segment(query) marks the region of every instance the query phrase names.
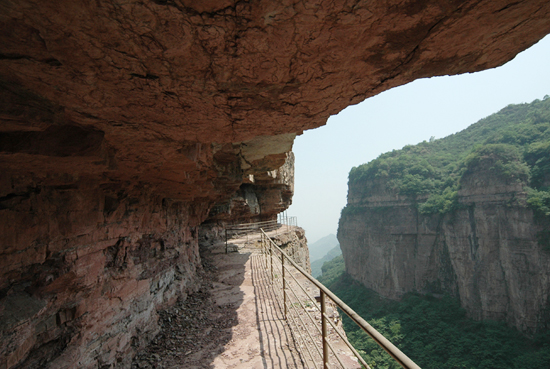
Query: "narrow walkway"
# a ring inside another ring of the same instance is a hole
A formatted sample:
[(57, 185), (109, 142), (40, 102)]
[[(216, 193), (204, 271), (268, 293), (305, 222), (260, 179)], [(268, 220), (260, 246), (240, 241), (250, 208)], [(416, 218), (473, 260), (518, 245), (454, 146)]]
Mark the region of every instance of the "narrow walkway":
[[(232, 327), (232, 339), (224, 346), (224, 352), (213, 360), (213, 368), (255, 368), (307, 368), (293, 338), (288, 325), (284, 318), (272, 289), (269, 275), (261, 265), (263, 258), (258, 249), (250, 248), (242, 248), (237, 253), (223, 254), (217, 254), (213, 261), (219, 272), (220, 283), (216, 284), (212, 292), (213, 297), (217, 305), (223, 305), (229, 303), (235, 303), (234, 298), (242, 299), (236, 311), (238, 324)], [(237, 269), (230, 267), (235, 263), (241, 263), (243, 258), (247, 258), (244, 264), (244, 278), (239, 285), (230, 282), (235, 279), (232, 272)]]
[[(204, 269), (201, 276), (202, 285), (198, 290), (160, 314), (161, 331), (148, 347), (140, 351), (134, 360), (131, 368), (156, 369), (174, 369), (178, 368), (193, 369), (276, 369), (291, 368), (312, 369), (316, 367), (304, 347), (305, 330), (303, 325), (293, 333), (281, 310), (282, 298), (276, 294), (271, 283), (271, 273), (265, 269), (265, 258), (260, 252), (259, 243), (255, 236), (230, 242), (234, 251), (226, 255), (224, 243), (208, 247), (202, 254)], [(338, 354), (350, 368), (359, 367), (349, 351), (336, 342), (336, 333), (332, 332), (328, 337), (338, 349)], [(316, 334), (316, 328), (305, 324), (315, 340), (320, 342), (320, 335)], [(303, 301), (310, 300), (304, 293), (299, 298)], [(303, 277), (303, 285), (308, 286), (309, 282)], [(337, 364), (331, 354), (331, 364)], [(302, 276), (294, 273), (298, 279)]]

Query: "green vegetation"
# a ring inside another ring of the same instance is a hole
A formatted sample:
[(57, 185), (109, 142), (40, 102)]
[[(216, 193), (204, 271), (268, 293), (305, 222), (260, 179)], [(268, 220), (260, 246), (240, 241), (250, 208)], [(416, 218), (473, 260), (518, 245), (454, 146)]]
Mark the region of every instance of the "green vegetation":
[[(511, 105), (458, 133), (442, 139), (427, 141), (380, 155), (377, 159), (352, 169), (349, 174), (349, 188), (355, 199), (365, 197), (379, 188), (387, 188), (410, 198), (421, 214), (447, 214), (459, 209), (458, 190), (483, 173), (484, 180), (494, 180), (503, 185), (521, 184), (527, 195), (526, 205), (530, 207), (541, 230), (537, 235), (538, 242), (550, 252), (550, 99), (547, 95), (543, 100), (535, 100), (531, 104)], [(550, 368), (550, 329), (530, 339), (502, 323), (489, 321), (479, 322), (468, 318), (456, 298), (445, 295), (432, 295), (406, 294), (400, 302), (385, 299), (354, 280), (345, 273), (343, 257), (338, 257), (323, 265), (322, 274), (318, 279), (424, 369), (437, 369)], [(373, 368), (400, 368), (397, 364), (369, 337), (345, 316), (343, 322), (349, 339)], [(359, 202), (342, 209), (341, 218), (360, 215), (364, 212), (381, 211)], [(513, 196), (510, 205), (525, 200), (515, 200)]]
[(534, 209), (536, 217), (544, 218), (550, 216), (550, 193), (548, 190), (544, 191), (544, 190), (529, 189), (528, 194), (528, 198), (527, 203)]
[(345, 266), (343, 256), (339, 255), (330, 261), (324, 263), (321, 269), (323, 274), (317, 279), (322, 283), (327, 286), (335, 282), (345, 271)]
[[(341, 256), (323, 264), (323, 275), (318, 279), (323, 283), (388, 339), (397, 346), (423, 369), (528, 369), (547, 369), (550, 362), (550, 332), (545, 332), (532, 339), (528, 339), (515, 330), (500, 323), (490, 321), (480, 322), (469, 319), (457, 300), (449, 296), (438, 298), (409, 293), (399, 302), (385, 299), (360, 284), (344, 273), (343, 260)], [(393, 369), (401, 368), (379, 346), (349, 319), (344, 317), (343, 324), (350, 341), (373, 368)]]
[[(349, 187), (360, 194), (370, 191), (371, 187), (377, 183), (381, 183), (402, 195), (406, 195), (418, 201), (418, 210), (424, 214), (452, 212), (457, 206), (457, 192), (464, 177), (477, 169), (486, 171), (507, 183), (519, 182), (535, 190), (529, 192), (529, 205), (538, 212), (539, 218), (550, 224), (550, 215), (548, 211), (550, 191), (547, 187), (550, 183), (550, 99), (547, 95), (543, 100), (535, 100), (530, 104), (510, 105), (499, 112), (479, 121), (462, 131), (442, 139), (426, 141), (383, 154), (373, 161), (351, 169), (349, 176)], [(350, 207), (343, 208), (342, 216), (349, 216), (361, 211), (360, 207)]]
[(315, 278), (319, 277), (322, 273), (322, 268), (323, 264), (327, 261), (329, 261), (341, 255), (341, 250), (339, 244), (338, 244), (330, 250), (320, 259), (311, 262), (312, 276), (316, 277)]

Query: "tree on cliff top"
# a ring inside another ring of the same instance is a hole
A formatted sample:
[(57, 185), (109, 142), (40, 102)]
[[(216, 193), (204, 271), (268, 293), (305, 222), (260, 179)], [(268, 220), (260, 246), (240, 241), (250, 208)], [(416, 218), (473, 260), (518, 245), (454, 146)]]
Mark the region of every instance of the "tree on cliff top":
[(362, 196), (367, 196), (374, 183), (381, 183), (395, 193), (407, 196), (419, 201), (419, 210), (423, 213), (444, 213), (450, 211), (456, 206), (457, 192), (464, 176), (481, 166), (490, 170), (492, 174), (510, 182), (518, 181), (537, 190), (529, 192), (531, 197), (538, 196), (540, 201), (530, 201), (531, 206), (544, 205), (547, 191), (550, 184), (550, 99), (536, 100), (529, 104), (509, 105), (497, 113), (483, 119), (460, 132), (441, 139), (426, 141), (383, 154), (373, 161), (350, 169), (348, 186)]

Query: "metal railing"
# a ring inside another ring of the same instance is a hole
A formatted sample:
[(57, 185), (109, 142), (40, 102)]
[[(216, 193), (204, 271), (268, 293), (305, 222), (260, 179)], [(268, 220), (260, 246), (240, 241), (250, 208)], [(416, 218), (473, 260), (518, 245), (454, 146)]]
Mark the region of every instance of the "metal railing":
[(286, 210), (285, 212), (279, 213), (277, 216), (277, 222), (280, 224), (284, 225), (297, 227), (297, 217), (295, 216), (288, 217)]
[(259, 235), (262, 229), (266, 232), (274, 231), (289, 232), (292, 228), (297, 226), (297, 219), (295, 216), (289, 217), (282, 213), (278, 215), (278, 219), (266, 221), (249, 223), (244, 223), (227, 226), (225, 229), (225, 239), (226, 253), (228, 253), (228, 241), (232, 238), (238, 238), (246, 236), (247, 244), (249, 241), (249, 236), (256, 233)]
[[(282, 309), (285, 319), (294, 326), (292, 331), (301, 330), (296, 335), (316, 369), (320, 360), (322, 360), (322, 369), (328, 369), (330, 364), (329, 356), (331, 352), (339, 367), (346, 368), (335, 349), (329, 341), (329, 331), (327, 323), (331, 325), (332, 329), (353, 353), (364, 368), (371, 369), (368, 365), (335, 324), (327, 313), (327, 305), (330, 300), (364, 331), (396, 361), (405, 369), (421, 369), (416, 364), (340, 299), (297, 264), (267, 235), (266, 231), (262, 229), (261, 234), (262, 251), (265, 257), (264, 261), (273, 285), (279, 287), (278, 294), (282, 295), (277, 301), (282, 300)], [(319, 289), (319, 297), (312, 297), (296, 278), (288, 266), (291, 266)], [(314, 306), (320, 314), (321, 326), (308, 312), (315, 311)], [(310, 331), (317, 331), (320, 335), (320, 339), (315, 340)], [(302, 310), (308, 314), (299, 314), (298, 307)], [(316, 300), (320, 302), (320, 306), (315, 303), (310, 303)], [(309, 323), (301, 317), (309, 317)], [(304, 303), (304, 296), (307, 296)]]

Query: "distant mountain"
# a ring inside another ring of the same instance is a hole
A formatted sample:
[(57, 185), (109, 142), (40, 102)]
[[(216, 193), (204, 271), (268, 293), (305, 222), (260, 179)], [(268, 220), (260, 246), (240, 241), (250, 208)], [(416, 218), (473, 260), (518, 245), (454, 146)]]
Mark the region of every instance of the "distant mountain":
[(310, 257), (310, 261), (311, 263), (322, 258), (331, 250), (337, 245), (339, 245), (339, 241), (334, 234), (330, 234), (324, 237), (313, 243), (308, 245)]
[(338, 245), (333, 248), (326, 254), (320, 259), (316, 260), (313, 262), (311, 262), (311, 268), (313, 277), (318, 278), (322, 273), (322, 267), (324, 263), (330, 261), (339, 256), (343, 254), (342, 253), (339, 245)]

